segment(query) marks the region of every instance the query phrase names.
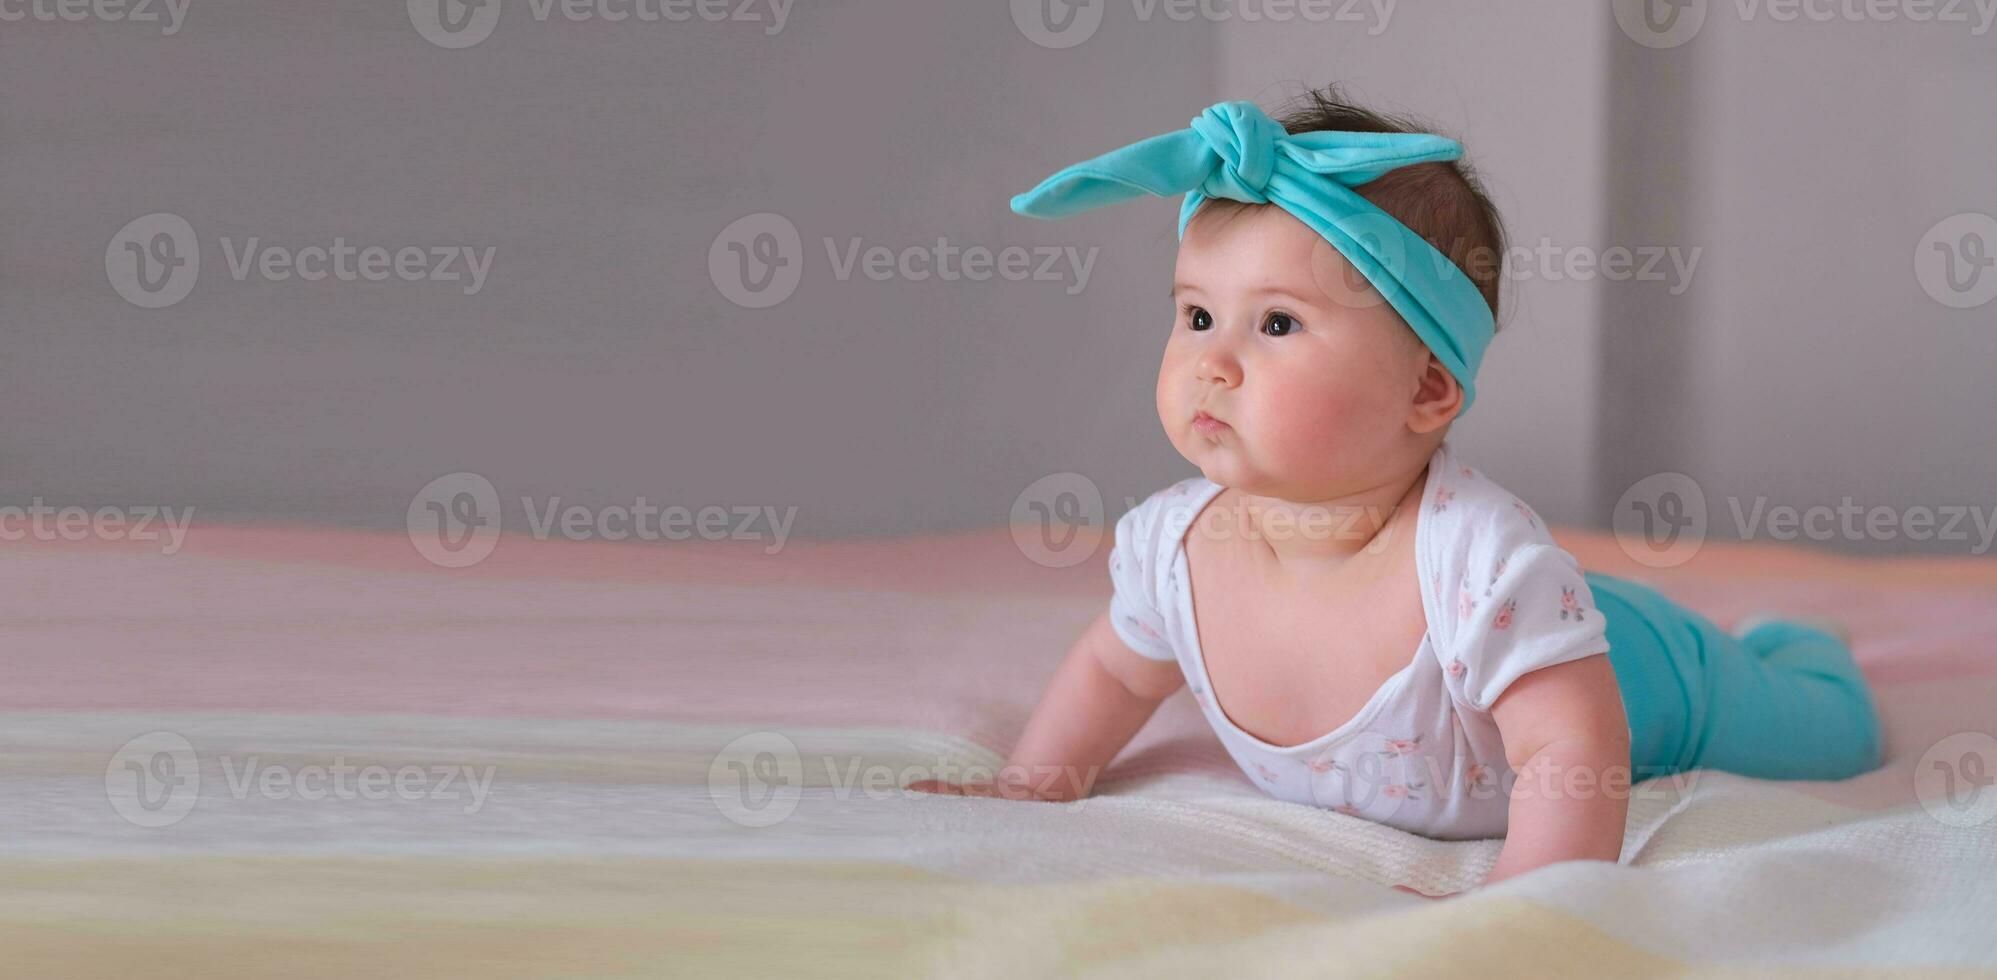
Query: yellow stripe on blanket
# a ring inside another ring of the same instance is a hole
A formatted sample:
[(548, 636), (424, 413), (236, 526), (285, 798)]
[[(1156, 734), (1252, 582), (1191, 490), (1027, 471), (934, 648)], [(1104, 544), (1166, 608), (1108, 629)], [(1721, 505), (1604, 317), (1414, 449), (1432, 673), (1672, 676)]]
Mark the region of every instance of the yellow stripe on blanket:
[[(1770, 969), (1690, 964), (1636, 950), (1565, 914), (1520, 899), (1474, 896), (1339, 920), (1248, 890), (1193, 880), (1115, 879), (1059, 884), (1013, 885), (965, 882), (888, 864), (627, 859), (353, 858), (203, 857), (146, 859), (14, 859), (0, 862), (0, 942), (12, 975), (89, 978), (471, 978), (801, 975), (1000, 977), (1071, 975), (1110, 977), (1435, 975), (1762, 976)], [(1954, 972), (1810, 968), (1813, 976), (1989, 976)]]

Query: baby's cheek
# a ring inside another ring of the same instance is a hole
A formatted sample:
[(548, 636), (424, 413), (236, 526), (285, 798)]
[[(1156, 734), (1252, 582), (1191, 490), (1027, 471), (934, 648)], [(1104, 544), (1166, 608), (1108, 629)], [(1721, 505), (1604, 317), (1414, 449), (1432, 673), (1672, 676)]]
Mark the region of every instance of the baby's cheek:
[(1357, 458), (1376, 452), (1382, 422), (1377, 400), (1358, 390), (1319, 390), (1308, 398), (1301, 398), (1270, 413), (1269, 451), (1280, 455), (1301, 472), (1346, 473)]
[(1176, 337), (1168, 345), (1160, 363), (1155, 389), (1156, 400), (1162, 415), (1185, 403), (1185, 398), (1197, 388), (1196, 369), (1192, 359), (1196, 355)]
[(1339, 455), (1351, 428), (1352, 406), (1331, 398), (1320, 398), (1310, 402), (1279, 407), (1269, 415), (1268, 446), (1271, 452), (1307, 468), (1314, 462), (1329, 464)]

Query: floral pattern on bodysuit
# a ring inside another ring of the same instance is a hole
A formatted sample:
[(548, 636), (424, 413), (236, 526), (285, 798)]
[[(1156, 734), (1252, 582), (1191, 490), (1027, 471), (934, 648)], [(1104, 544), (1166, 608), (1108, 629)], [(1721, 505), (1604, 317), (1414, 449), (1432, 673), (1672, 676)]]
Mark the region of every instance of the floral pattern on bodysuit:
[(1510, 771), (1490, 704), (1525, 672), (1605, 651), (1601, 624), (1574, 558), (1558, 548), (1530, 508), (1469, 466), (1455, 463), (1446, 445), (1433, 460), (1415, 535), (1417, 570), (1430, 629), (1412, 663), (1377, 692), (1364, 721), (1356, 719), (1314, 741), (1283, 749), (1269, 746), (1239, 730), (1218, 708), (1205, 684), (1185, 567), (1184, 535), (1196, 515), (1222, 488), (1198, 478), (1182, 481), (1148, 499), (1118, 520), (1109, 564), (1114, 585), (1111, 622), (1122, 639), (1142, 656), (1178, 661), (1194, 702), (1250, 783), (1276, 798), (1310, 804), (1441, 839), (1501, 835), (1509, 807), (1501, 789)]

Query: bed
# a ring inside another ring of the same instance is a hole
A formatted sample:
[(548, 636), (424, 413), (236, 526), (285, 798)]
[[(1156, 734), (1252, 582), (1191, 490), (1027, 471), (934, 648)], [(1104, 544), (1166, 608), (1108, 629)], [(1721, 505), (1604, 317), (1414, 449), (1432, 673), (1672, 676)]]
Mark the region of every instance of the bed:
[(1637, 566), (1604, 533), (1558, 531), (1586, 567), (1644, 580), (1722, 621), (1761, 607), (1843, 616), (1881, 701), (1889, 758), (1881, 770), (1839, 783), (1773, 783), (1702, 771), (1639, 786), (1621, 861), (1560, 864), (1439, 902), (1392, 889), (1447, 892), (1474, 886), (1498, 855), (1499, 841), (1435, 842), (1334, 812), (1267, 799), (1233, 767), (1183, 691), (1170, 698), (1085, 801), (1057, 804), (907, 794), (897, 787), (929, 771), (999, 763), (1064, 649), (1109, 595), (1101, 557), (1059, 570), (1029, 562), (1007, 530), (860, 542), (650, 545), (504, 539), (486, 562), (458, 570), (428, 565), (402, 533), (197, 525), (178, 554), (135, 542), (12, 542), (0, 547), (7, 682), (0, 690), (6, 764), (0, 774), (0, 974), (41, 977), (629, 977), (671, 975), (1208, 976), (1405, 974), (1727, 976), (1781, 970), (1878, 977), (1997, 976), (1997, 635), (1997, 560), (1848, 558), (1790, 546), (1712, 542), (1675, 569)]

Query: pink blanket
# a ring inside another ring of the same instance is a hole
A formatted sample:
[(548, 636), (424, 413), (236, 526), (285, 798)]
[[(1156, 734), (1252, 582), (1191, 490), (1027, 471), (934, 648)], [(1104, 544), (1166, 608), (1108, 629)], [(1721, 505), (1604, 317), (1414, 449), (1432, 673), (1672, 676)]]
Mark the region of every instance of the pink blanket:
[[(1066, 570), (1033, 565), (1004, 530), (891, 541), (794, 542), (775, 556), (757, 546), (556, 543), (507, 538), (484, 564), (456, 571), (429, 566), (399, 533), (196, 526), (174, 556), (133, 544), (13, 543), (0, 547), (7, 677), (0, 694), (6, 749), (0, 938), (29, 976), (416, 974), (651, 976), (667, 961), (699, 973), (781, 968), (986, 974), (1280, 971), (1329, 961), (1359, 969), (1600, 967), (1679, 973), (1777, 965), (1891, 973), (1997, 968), (1997, 818), (1997, 789), (1960, 806), (1997, 760), (1997, 561), (1839, 558), (1806, 549), (1711, 542), (1684, 567), (1644, 570), (1601, 533), (1560, 534), (1586, 567), (1646, 580), (1723, 622), (1760, 608), (1843, 617), (1883, 705), (1889, 761), (1880, 771), (1839, 783), (1774, 783), (1696, 773), (1633, 803), (1623, 862), (1555, 866), (1464, 897), (1431, 904), (1385, 886), (1447, 891), (1481, 880), (1498, 842), (1435, 843), (1339, 814), (1268, 800), (1234, 770), (1184, 694), (1173, 697), (1119, 759), (1098, 797), (1066, 806), (907, 796), (891, 789), (925, 767), (998, 762), (1068, 644), (1108, 597), (1101, 557)], [(798, 767), (756, 770), (738, 743), (796, 752)], [(795, 788), (776, 822), (733, 793)]]

